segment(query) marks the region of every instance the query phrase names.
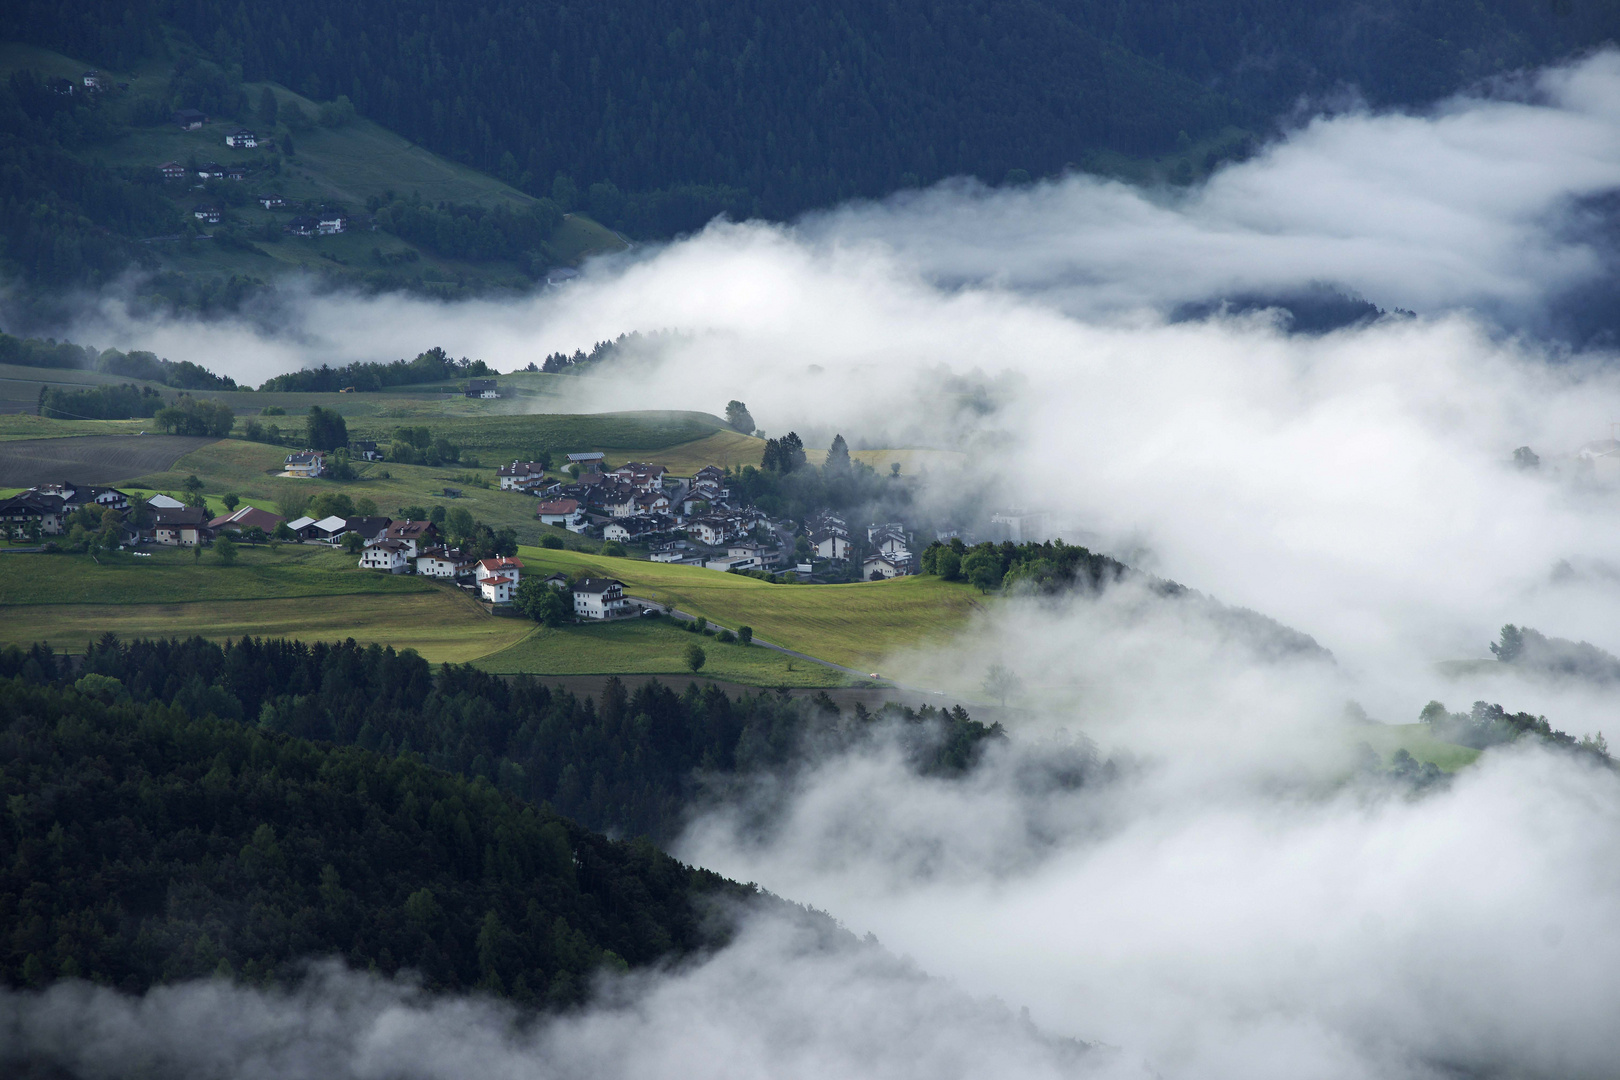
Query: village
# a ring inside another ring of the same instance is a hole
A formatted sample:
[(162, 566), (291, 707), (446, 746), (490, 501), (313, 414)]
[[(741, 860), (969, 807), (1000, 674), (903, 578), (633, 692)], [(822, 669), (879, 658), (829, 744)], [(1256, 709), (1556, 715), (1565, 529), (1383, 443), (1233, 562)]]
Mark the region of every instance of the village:
[[(734, 494), (728, 471), (710, 464), (689, 477), (672, 476), (665, 467), (638, 461), (611, 468), (602, 452), (567, 453), (565, 468), (553, 473), (547, 461), (514, 461), (496, 470), (500, 489), (535, 499), (534, 519), (594, 543), (603, 554), (631, 557), (632, 550), (655, 562), (761, 577), (781, 583), (889, 579), (917, 573), (914, 539), (899, 522), (865, 524), (858, 538), (845, 518), (824, 509), (801, 521), (775, 520)], [(512, 543), (495, 555), (453, 547), (442, 521), (390, 517), (376, 513), (287, 517), (227, 496), (225, 514), (212, 515), (201, 495), (134, 494), (112, 487), (48, 481), (0, 501), (0, 525), (8, 537), (53, 549), (51, 538), (78, 537), (77, 547), (140, 552), (146, 546), (200, 549), (226, 539), (231, 544), (293, 543), (326, 546), (355, 554), (357, 571), (419, 575), (462, 587), (493, 608), (510, 607), (517, 599), (525, 568)], [(571, 594), (575, 618), (601, 620), (637, 615), (643, 610), (624, 595), (622, 583), (609, 579), (572, 580), (555, 573), (545, 583)], [(315, 479), (328, 475), (330, 454), (305, 448), (284, 456), (283, 477)], [(356, 439), (345, 449), (350, 460), (377, 460), (376, 442)], [(543, 547), (564, 547), (562, 536), (550, 531), (541, 538)]]

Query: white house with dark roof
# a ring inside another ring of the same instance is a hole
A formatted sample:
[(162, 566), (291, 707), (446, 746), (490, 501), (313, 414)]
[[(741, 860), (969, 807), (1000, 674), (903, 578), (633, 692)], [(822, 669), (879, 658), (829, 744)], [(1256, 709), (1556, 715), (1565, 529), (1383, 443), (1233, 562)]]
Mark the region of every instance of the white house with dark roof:
[(284, 474), (296, 477), (318, 477), (324, 473), (324, 452), (306, 449), (286, 456), (284, 464)]
[(257, 136), (253, 131), (243, 128), (239, 128), (228, 133), (225, 137), (225, 142), (228, 146), (239, 149), (248, 148), (256, 148), (258, 144)]
[(601, 620), (622, 616), (630, 612), (630, 601), (624, 596), (622, 583), (612, 579), (585, 579), (573, 585), (574, 606), (576, 617)]
[(497, 471), (502, 490), (522, 489), (536, 480), (544, 478), (545, 468), (538, 462), (520, 462), (515, 460), (508, 465), (500, 467)]
[(871, 580), (877, 578), (892, 578), (909, 575), (912, 571), (910, 558), (901, 559), (882, 553), (873, 553), (862, 562), (862, 579)]
[(420, 549), (426, 549), (438, 536), (438, 530), (431, 522), (407, 520), (391, 522), (383, 536), (384, 540), (397, 541), (406, 544), (410, 559), (415, 559)]
[(449, 549), (442, 547), (431, 547), (419, 552), (416, 561), (416, 570), (419, 575), (445, 579), (450, 579), (470, 575), (477, 561), (469, 556), (465, 555), (458, 549)]
[(413, 564), (405, 544), (397, 541), (382, 541), (365, 549), (359, 561), (359, 566), (364, 569), (380, 570), (396, 574), (407, 573)]

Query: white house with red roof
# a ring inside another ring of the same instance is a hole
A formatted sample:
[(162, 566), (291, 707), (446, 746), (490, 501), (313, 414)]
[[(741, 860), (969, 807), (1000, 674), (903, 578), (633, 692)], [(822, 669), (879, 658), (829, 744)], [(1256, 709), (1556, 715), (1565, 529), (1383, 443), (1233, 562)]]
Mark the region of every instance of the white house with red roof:
[(491, 603), (510, 603), (514, 598), (521, 579), (523, 564), (520, 559), (509, 557), (497, 557), (480, 560), (474, 568), (474, 575), (483, 599)]

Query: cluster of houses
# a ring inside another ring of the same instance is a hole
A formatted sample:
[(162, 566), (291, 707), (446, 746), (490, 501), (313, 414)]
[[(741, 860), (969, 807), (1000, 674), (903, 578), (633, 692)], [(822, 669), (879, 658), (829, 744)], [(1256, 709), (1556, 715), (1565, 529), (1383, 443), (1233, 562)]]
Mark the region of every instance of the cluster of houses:
[[(243, 165), (226, 165), (210, 162), (189, 166), (176, 161), (169, 161), (158, 166), (164, 181), (170, 183), (193, 181), (227, 180), (239, 182), (246, 180), (249, 170)], [(318, 213), (299, 215), (287, 222), (283, 229), (288, 235), (310, 237), (340, 234), (350, 230), (352, 223), (350, 216), (339, 208), (322, 208)], [(229, 147), (246, 149), (258, 148), (260, 143), (255, 133), (246, 129), (238, 129), (226, 134), (225, 141)], [(193, 217), (206, 224), (220, 224), (224, 210), (216, 204), (201, 204), (192, 209)], [(267, 192), (257, 196), (257, 200), (265, 210), (285, 209), (288, 204), (282, 195)], [(175, 115), (177, 121), (185, 114), (194, 114), (195, 126), (200, 126), (207, 118), (192, 110), (183, 110)]]
[[(885, 579), (916, 574), (917, 562), (910, 536), (900, 522), (870, 524), (866, 527), (867, 551), (861, 566), (861, 577), (865, 580)], [(812, 515), (805, 522), (805, 529), (812, 551), (820, 558), (836, 561), (848, 561), (855, 549), (846, 520), (825, 510)]]
[[(733, 501), (722, 469), (708, 465), (690, 478), (672, 477), (665, 467), (635, 461), (611, 470), (603, 468), (603, 453), (576, 453), (567, 455), (570, 472), (578, 472), (569, 482), (548, 476), (541, 463), (515, 461), (497, 470), (501, 488), (529, 493), (540, 500), (535, 516), (541, 521), (582, 534), (599, 535), (605, 540), (649, 543), (657, 562), (733, 561), (718, 569), (763, 567), (767, 556), (761, 546), (743, 543), (771, 526), (767, 516), (753, 507)], [(709, 548), (735, 544), (746, 551), (703, 559), (682, 551), (672, 540), (678, 530)]]
[[(607, 470), (602, 453), (567, 454), (570, 481), (549, 476), (540, 462), (514, 461), (498, 470), (501, 489), (529, 493), (540, 500), (535, 516), (542, 522), (607, 540), (646, 543), (654, 561), (704, 566), (716, 570), (772, 570), (792, 566), (800, 572), (811, 572), (812, 565), (792, 562), (792, 551), (783, 543), (794, 531), (794, 522), (773, 524), (765, 514), (732, 494), (725, 471), (708, 465), (689, 478), (672, 477), (664, 467), (636, 461)], [(898, 577), (917, 572), (912, 540), (899, 522), (869, 525), (860, 575), (865, 579)], [(847, 563), (856, 551), (847, 522), (827, 511), (810, 516), (802, 525), (816, 557), (834, 563)]]
[[(63, 77), (54, 77), (47, 80), (47, 84), (55, 93), (69, 97), (81, 88), (91, 94), (104, 93), (113, 87), (111, 81), (99, 71), (93, 69), (84, 72), (79, 81)], [(117, 83), (119, 90), (127, 90), (130, 85), (126, 82)]]
[(71, 529), (71, 520), (82, 508), (117, 510), (126, 515), (119, 525), (118, 542), (126, 548), (152, 544), (193, 548), (225, 533), (241, 534), (257, 527), (266, 538), (274, 534), (283, 517), (252, 507), (242, 507), (229, 514), (211, 517), (206, 510), (189, 506), (167, 495), (154, 495), (145, 502), (148, 514), (129, 514), (133, 504), (130, 495), (116, 488), (60, 482), (35, 486), (0, 502), (0, 525), (12, 538), (64, 536)]

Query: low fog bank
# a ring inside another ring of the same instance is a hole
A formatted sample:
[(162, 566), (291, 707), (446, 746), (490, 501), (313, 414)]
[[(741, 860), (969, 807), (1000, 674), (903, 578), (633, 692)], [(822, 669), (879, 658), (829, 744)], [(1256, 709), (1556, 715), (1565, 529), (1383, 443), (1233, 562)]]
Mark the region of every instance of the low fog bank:
[(154, 989), (139, 999), (77, 981), (59, 984), (42, 993), (0, 992), (0, 1065), (84, 1080), (158, 1074), (178, 1080), (362, 1080), (398, 1078), (458, 1080), (465, 1077), (607, 1080), (653, 1076), (708, 1078), (917, 1078), (1002, 1076), (1035, 1079), (1082, 1076), (1141, 1076), (1117, 1055), (1044, 1034), (999, 1002), (976, 1000), (870, 944), (830, 940), (802, 921), (762, 912), (748, 918), (736, 942), (710, 958), (667, 972), (601, 978), (596, 1005), (559, 1018), (537, 1018), (485, 998), (423, 993), (409, 983), (346, 971), (336, 963), (318, 964), (296, 991), (260, 990), (216, 980)]
[(879, 745), (806, 771), (764, 811), (735, 803), (695, 821), (678, 849), (682, 856), (824, 908), (937, 973), (1028, 1006), (1043, 1029), (1114, 1046), (1162, 1076), (1392, 1078), (1479, 1075), (1608, 1076), (1620, 1042), (1608, 1016), (1620, 990), (1620, 784), (1614, 774), (1572, 754), (1523, 745), (1491, 751), (1477, 767), (1422, 790), (1351, 764), (1364, 729), (1346, 724), (1335, 678), (1321, 664), (1253, 663), (1240, 644), (1172, 624), (1182, 613), (1100, 613), (1095, 638), (1026, 611), (1027, 636), (972, 636), (1021, 656), (1032, 681), (1061, 652), (1080, 703), (1073, 711), (1033, 707), (967, 780), (919, 776), (895, 747)]

